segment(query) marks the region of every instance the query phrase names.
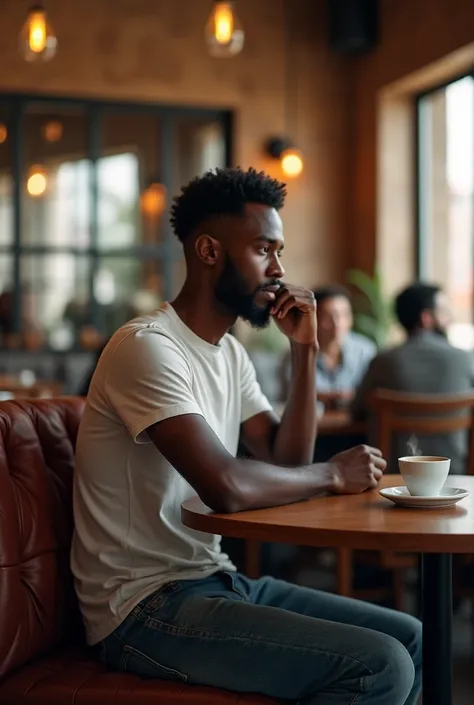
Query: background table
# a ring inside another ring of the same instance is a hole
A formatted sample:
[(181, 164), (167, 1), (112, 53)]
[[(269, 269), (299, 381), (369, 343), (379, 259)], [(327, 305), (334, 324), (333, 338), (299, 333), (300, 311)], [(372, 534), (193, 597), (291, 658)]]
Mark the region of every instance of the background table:
[[(451, 553), (474, 553), (474, 477), (450, 476), (447, 485), (470, 489), (471, 495), (449, 509), (424, 510), (400, 508), (380, 496), (377, 490), (357, 495), (325, 496), (285, 506), (226, 515), (213, 513), (197, 498), (185, 502), (182, 507), (182, 522), (194, 530), (257, 541), (279, 542), (320, 547), (342, 547), (367, 550), (392, 550), (422, 553), (423, 629), (423, 654), (424, 664), (423, 691), (424, 705), (452, 705), (452, 657), (451, 652), (452, 586)], [(386, 487), (404, 484), (400, 475), (386, 475), (380, 486)]]
[(366, 423), (362, 421), (354, 421), (347, 411), (329, 411), (324, 413), (318, 422), (318, 435), (355, 435), (366, 436)]

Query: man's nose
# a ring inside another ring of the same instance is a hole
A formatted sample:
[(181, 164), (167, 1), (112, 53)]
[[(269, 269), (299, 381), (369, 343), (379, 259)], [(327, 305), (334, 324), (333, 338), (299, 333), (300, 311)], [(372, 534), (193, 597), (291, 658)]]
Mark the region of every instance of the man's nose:
[(284, 277), (285, 271), (281, 263), (281, 261), (278, 256), (274, 256), (267, 270), (267, 276), (270, 278), (280, 279)]

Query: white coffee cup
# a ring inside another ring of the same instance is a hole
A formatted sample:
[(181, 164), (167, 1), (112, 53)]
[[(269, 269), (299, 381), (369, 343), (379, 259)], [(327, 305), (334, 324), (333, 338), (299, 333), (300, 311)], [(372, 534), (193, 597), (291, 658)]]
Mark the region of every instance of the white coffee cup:
[(450, 466), (450, 458), (435, 456), (407, 456), (399, 458), (399, 467), (407, 488), (411, 495), (416, 496), (438, 496), (448, 477)]

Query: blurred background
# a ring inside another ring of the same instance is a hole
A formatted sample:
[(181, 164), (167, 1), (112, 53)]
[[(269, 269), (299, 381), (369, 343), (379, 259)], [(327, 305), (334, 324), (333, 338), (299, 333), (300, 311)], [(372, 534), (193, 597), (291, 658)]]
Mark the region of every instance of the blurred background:
[[(0, 398), (84, 393), (102, 347), (116, 328), (135, 315), (147, 313), (177, 294), (185, 276), (182, 251), (167, 222), (171, 200), (185, 182), (211, 168), (233, 165), (259, 168), (288, 183), (288, 198), (283, 213), (286, 240), (284, 262), (287, 280), (313, 288), (328, 284), (349, 287), (355, 332), (371, 339), (371, 354), (403, 337), (391, 311), (395, 293), (417, 279), (437, 282), (448, 296), (453, 314), (447, 332), (452, 345), (471, 351), (474, 345), (474, 1), (470, 0), (239, 0), (234, 3), (206, 0), (50, 0), (34, 7), (26, 0), (2, 0), (0, 14)], [(239, 323), (234, 331), (248, 349), (264, 391), (275, 404), (283, 404), (288, 373), (286, 341), (273, 326), (258, 333)], [(263, 569), (305, 584), (334, 589), (335, 557), (329, 553), (267, 546), (263, 555)], [(472, 657), (472, 610), (458, 612), (456, 652), (463, 659)], [(460, 682), (470, 703), (472, 674), (468, 667), (458, 675)], [(371, 587), (379, 575), (367, 577)]]
[[(382, 345), (398, 332), (380, 311), (396, 290), (419, 275), (439, 282), (449, 294), (455, 314), (449, 337), (460, 347), (473, 347), (473, 324), (474, 4), (469, 0), (349, 0), (241, 0), (231, 3), (202, 0), (82, 0), (49, 0), (33, 10), (25, 0), (4, 0), (0, 7), (0, 365), (2, 392), (50, 382), (64, 393), (76, 393), (108, 336), (123, 322), (177, 294), (184, 275), (181, 250), (167, 225), (170, 199), (188, 179), (212, 167), (235, 164), (260, 168), (288, 182), (289, 196), (283, 215), (286, 235), (285, 264), (288, 280), (311, 286), (327, 282), (362, 283), (364, 305), (373, 319), (373, 338)], [(279, 399), (278, 365), (286, 343), (271, 329), (257, 335), (240, 325), (236, 331), (251, 351), (269, 397)]]

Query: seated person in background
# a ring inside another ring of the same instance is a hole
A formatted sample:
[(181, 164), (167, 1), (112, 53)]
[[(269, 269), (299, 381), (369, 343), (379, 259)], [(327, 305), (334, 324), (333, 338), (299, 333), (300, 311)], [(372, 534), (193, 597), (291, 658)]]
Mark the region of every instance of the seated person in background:
[[(352, 403), (352, 415), (357, 419), (365, 417), (369, 412), (370, 398), (375, 389), (387, 389), (416, 394), (452, 394), (469, 393), (474, 384), (474, 371), (472, 354), (452, 346), (447, 340), (447, 329), (452, 319), (447, 298), (439, 286), (416, 282), (401, 292), (395, 300), (395, 311), (399, 322), (406, 332), (407, 338), (403, 344), (380, 353), (373, 359)], [(421, 454), (446, 456), (451, 458), (451, 473), (464, 473), (467, 454), (467, 437), (464, 431), (436, 436), (417, 437)], [(408, 437), (401, 433), (396, 439), (391, 468), (393, 472), (397, 467), (397, 458), (409, 454)], [(375, 436), (375, 428), (371, 428), (371, 434)]]
[[(109, 668), (151, 677), (218, 687), (236, 692), (254, 692), (308, 705), (356, 703), (360, 705), (416, 705), (421, 685), (421, 624), (409, 615), (265, 577), (253, 581), (238, 573), (221, 547), (219, 537), (191, 530), (180, 522), (181, 502), (197, 494), (213, 511), (230, 512), (289, 503), (327, 492), (357, 493), (377, 486), (385, 465), (379, 451), (362, 446), (345, 451), (324, 464), (311, 464), (316, 432), (315, 371), (318, 347), (314, 298), (311, 291), (282, 282), (283, 228), (278, 212), (286, 198), (284, 185), (254, 170), (218, 169), (193, 180), (173, 202), (171, 223), (184, 248), (188, 276), (176, 300), (120, 328), (105, 347), (92, 380), (78, 437), (74, 493), (75, 530), (70, 560), (89, 642)], [(277, 418), (259, 386), (250, 359), (238, 340), (228, 333), (239, 316), (262, 328), (273, 318), (291, 344), (293, 368), (289, 398), (281, 421)], [(236, 457), (239, 435), (257, 460)]]
[[(375, 344), (366, 337), (352, 331), (353, 317), (350, 295), (343, 286), (333, 285), (315, 289), (313, 292), (317, 306), (319, 353), (317, 363), (317, 385), (318, 399), (323, 402), (327, 408), (337, 408), (347, 405), (352, 398), (377, 350)], [(286, 384), (289, 377), (288, 358), (284, 366), (284, 377)], [(286, 386), (284, 391), (286, 399)]]

